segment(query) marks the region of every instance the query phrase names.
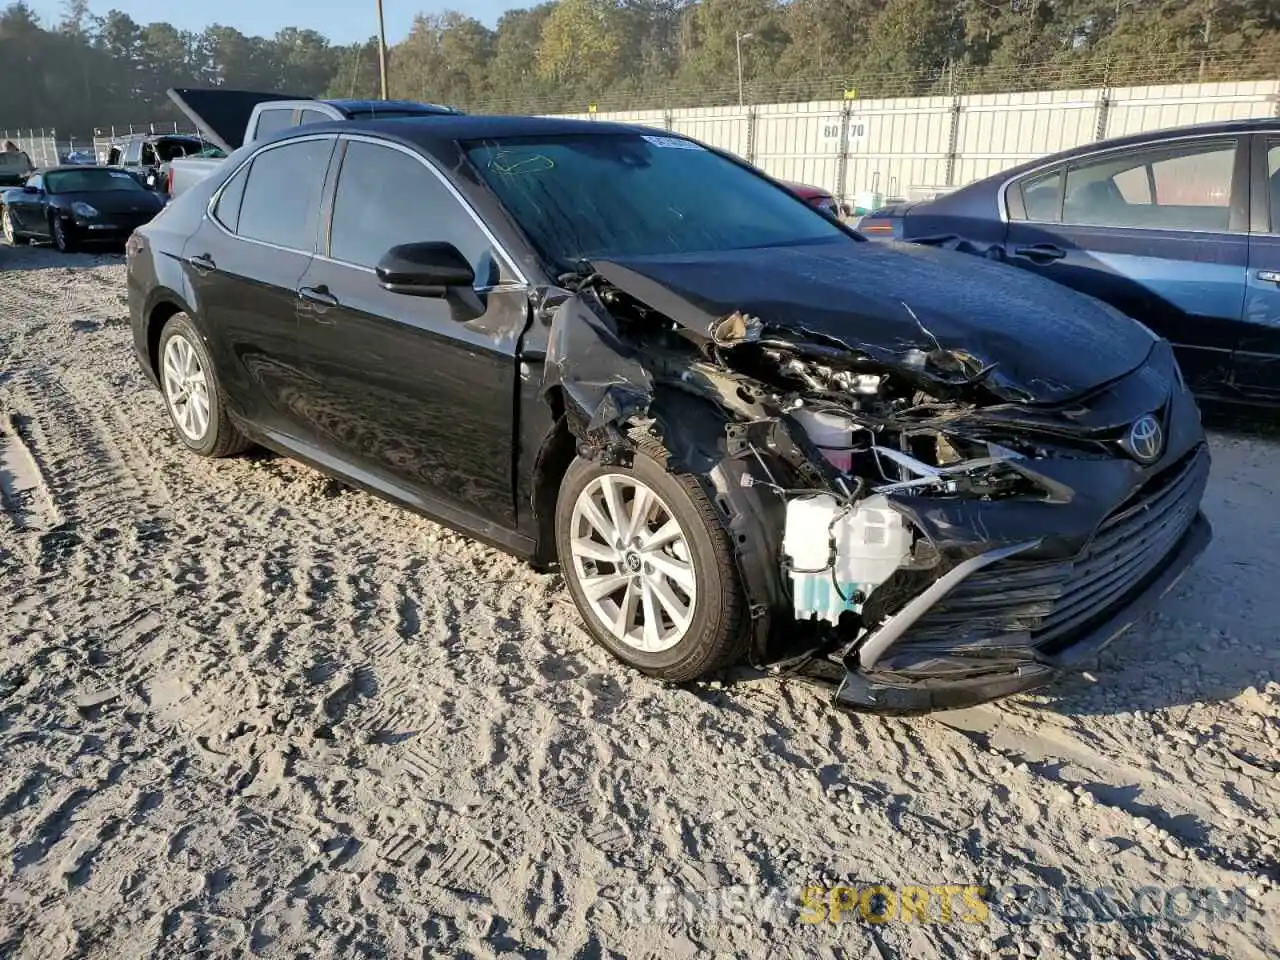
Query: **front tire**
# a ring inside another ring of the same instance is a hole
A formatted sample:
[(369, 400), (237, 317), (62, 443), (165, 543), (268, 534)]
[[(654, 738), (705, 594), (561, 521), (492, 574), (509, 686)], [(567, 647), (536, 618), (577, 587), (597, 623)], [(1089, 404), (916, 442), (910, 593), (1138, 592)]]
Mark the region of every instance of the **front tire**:
[(187, 315), (179, 312), (169, 319), (161, 334), (159, 345), (159, 379), (169, 415), (179, 439), (191, 450), (203, 456), (215, 458), (233, 455), (247, 448), (249, 443), (231, 422), (218, 384), (211, 358), (201, 336)]
[(673, 682), (686, 682), (731, 665), (744, 657), (748, 638), (746, 604), (730, 542), (713, 506), (693, 477), (668, 473), (665, 452), (655, 444), (644, 442), (629, 467), (605, 465), (577, 457), (570, 466), (561, 485), (556, 508), (556, 547), (569, 590), (592, 637), (618, 659), (653, 677)]
[(14, 225), (10, 211), (6, 206), (0, 209), (0, 229), (7, 244), (11, 246), (16, 246), (21, 238)]
[(77, 245), (70, 228), (63, 219), (56, 214), (51, 214), (50, 218), (51, 234), (54, 246), (60, 252), (65, 254), (75, 252)]

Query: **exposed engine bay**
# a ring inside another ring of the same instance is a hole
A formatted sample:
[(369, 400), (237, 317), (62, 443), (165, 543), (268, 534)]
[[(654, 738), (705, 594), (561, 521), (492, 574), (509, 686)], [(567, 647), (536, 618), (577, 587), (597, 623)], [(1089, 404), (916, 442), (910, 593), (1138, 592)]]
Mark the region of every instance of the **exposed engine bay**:
[[(847, 671), (889, 670), (910, 685), (926, 644), (916, 646), (914, 662), (884, 663), (907, 649), (898, 641), (964, 579), (1014, 558), (1031, 567), (1071, 567), (1115, 508), (1141, 495), (1156, 460), (1191, 456), (1200, 441), (1174, 423), (1170, 409), (1186, 391), (1167, 343), (1151, 338), (1137, 365), (1082, 391), (1071, 381), (1011, 369), (1005, 351), (960, 346), (906, 301), (878, 309), (898, 310), (896, 335), (865, 343), (854, 315), (835, 333), (830, 322), (809, 327), (801, 316), (770, 317), (767, 302), (726, 309), (712, 298), (696, 298), (642, 266), (597, 261), (562, 279), (567, 292), (543, 304), (553, 327), (545, 387), (562, 391), (569, 428), (592, 457), (625, 461), (634, 430), (660, 437), (679, 469), (701, 477), (738, 546), (740, 571), (753, 604), (755, 661), (839, 682)], [(955, 633), (974, 673), (1015, 664), (1046, 665), (1051, 658), (1037, 641), (1033, 624), (1051, 615), (1055, 588), (1040, 585), (976, 630), (963, 616)], [(1155, 458), (1127, 447), (1131, 424), (1144, 415), (1158, 416), (1169, 435)]]

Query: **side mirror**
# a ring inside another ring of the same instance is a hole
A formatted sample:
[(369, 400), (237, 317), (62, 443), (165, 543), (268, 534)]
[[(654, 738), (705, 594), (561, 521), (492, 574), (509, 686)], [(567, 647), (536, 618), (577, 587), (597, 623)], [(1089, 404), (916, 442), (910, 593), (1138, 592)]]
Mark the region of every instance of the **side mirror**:
[(391, 292), (424, 297), (445, 297), (450, 288), (473, 288), (475, 281), (474, 270), (453, 244), (445, 242), (419, 242), (393, 247), (381, 258), (376, 267), (376, 273), (383, 288)]
[(41, 192), (39, 187), (29, 184), (24, 184), (22, 189), (25, 193), (32, 194), (37, 194)]

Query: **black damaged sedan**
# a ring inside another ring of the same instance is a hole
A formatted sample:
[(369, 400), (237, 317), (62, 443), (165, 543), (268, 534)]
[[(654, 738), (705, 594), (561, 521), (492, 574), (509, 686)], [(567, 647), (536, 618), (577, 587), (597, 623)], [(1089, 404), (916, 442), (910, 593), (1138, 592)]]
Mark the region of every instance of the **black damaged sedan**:
[(655, 677), (683, 682), (739, 662), (830, 683), (841, 706), (907, 713), (963, 705), (1033, 687), (1088, 664), (1172, 585), (1210, 539), (1199, 507), (1210, 465), (1198, 413), (1167, 343), (1108, 306), (1024, 273), (948, 251), (867, 243), (747, 166), (690, 140), (638, 127), (536, 118), (436, 117), (307, 126), (236, 151), (221, 172), (182, 196), (129, 243), (128, 282), (137, 359), (163, 393), (179, 441), (202, 456), (225, 456), (259, 443), (562, 573), (591, 635), (620, 660)]
[(50, 241), (60, 252), (71, 252), (86, 244), (100, 242), (122, 243), (135, 228), (150, 221), (164, 206), (165, 199), (141, 186), (129, 173), (118, 169), (102, 167), (68, 166), (39, 171), (28, 178), (23, 186), (0, 193), (0, 229), (10, 245), (26, 240)]

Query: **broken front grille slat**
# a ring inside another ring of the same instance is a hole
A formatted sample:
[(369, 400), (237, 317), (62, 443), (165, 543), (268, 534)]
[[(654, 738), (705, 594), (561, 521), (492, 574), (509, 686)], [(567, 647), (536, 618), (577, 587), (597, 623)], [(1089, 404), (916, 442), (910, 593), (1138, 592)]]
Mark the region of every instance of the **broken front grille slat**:
[(1193, 511), (1177, 524), (1171, 524), (1163, 528), (1158, 538), (1149, 542), (1149, 549), (1136, 558), (1134, 563), (1125, 565), (1092, 580), (1086, 590), (1070, 594), (1068, 599), (1056, 606), (1052, 614), (1041, 624), (1039, 640), (1048, 641), (1060, 635), (1083, 614), (1086, 618), (1107, 607), (1117, 596), (1117, 590), (1112, 588), (1118, 583), (1118, 592), (1121, 596), (1156, 570), (1181, 538), (1194, 517)]
[(997, 634), (1028, 630), (1035, 644), (1045, 645), (1065, 635), (1122, 600), (1160, 567), (1194, 520), (1198, 502), (1197, 491), (1202, 490), (1207, 474), (1207, 453), (1202, 446), (1153, 482), (1146, 497), (1128, 502), (1123, 509), (1104, 521), (1088, 547), (1074, 561), (1032, 562), (1002, 561), (966, 580), (916, 623), (900, 643), (936, 641), (945, 638), (975, 637), (982, 632)]

